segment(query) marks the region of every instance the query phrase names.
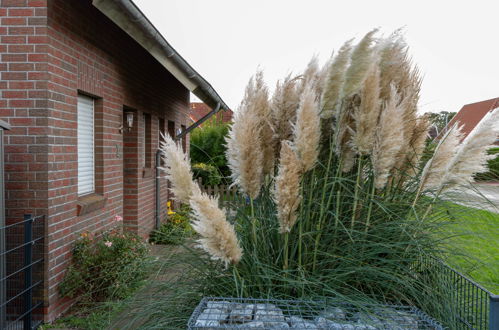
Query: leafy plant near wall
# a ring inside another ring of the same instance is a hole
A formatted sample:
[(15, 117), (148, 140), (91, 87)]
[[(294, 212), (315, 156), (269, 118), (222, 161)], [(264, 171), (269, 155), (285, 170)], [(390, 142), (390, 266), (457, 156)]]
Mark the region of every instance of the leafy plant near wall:
[(220, 181), (223, 183), (227, 182), (230, 172), (227, 164), (225, 140), (228, 133), (229, 125), (213, 118), (213, 119), (206, 122), (201, 126), (192, 131), (190, 138), (190, 156), (192, 164), (204, 164), (203, 167), (213, 167), (216, 169), (216, 173), (206, 173), (201, 167), (194, 170), (195, 177), (202, 177), (202, 175), (209, 174), (209, 180), (214, 181)]
[(128, 296), (140, 283), (146, 277), (146, 256), (148, 249), (141, 238), (131, 233), (121, 233), (115, 229), (96, 237), (85, 232), (74, 245), (72, 264), (69, 268), (60, 286), (60, 291), (63, 296), (72, 297), (77, 297), (82, 301), (104, 301), (110, 299), (122, 299)]
[[(237, 205), (227, 212), (219, 208), (217, 199), (205, 195), (193, 181), (188, 158), (168, 137), (162, 147), (167, 175), (177, 200), (191, 205), (194, 230), (200, 235), (199, 244), (211, 257), (211, 262), (201, 257), (193, 264), (206, 278), (202, 293), (220, 296), (268, 297), (303, 297), (334, 296), (348, 301), (372, 299), (383, 302), (413, 304), (430, 309), (446, 308), (437, 304), (441, 291), (433, 290), (443, 283), (418, 281), (417, 266), (422, 259), (442, 256), (445, 252), (445, 204), (439, 199), (443, 192), (466, 185), (475, 173), (483, 171), (487, 158), (487, 150), (498, 136), (499, 111), (491, 112), (461, 144), (459, 127), (452, 127), (422, 164), (421, 157), (425, 153), (428, 122), (427, 117), (418, 117), (417, 110), (421, 78), (407, 54), (408, 49), (398, 32), (386, 38), (377, 37), (374, 29), (355, 45), (349, 40), (324, 67), (320, 68), (314, 58), (302, 74), (296, 77), (289, 76), (278, 83), (271, 98), (261, 71), (250, 80), (227, 139), (227, 157), (232, 179), (247, 199), (236, 200)], [(448, 312), (441, 310), (439, 314), (448, 317)]]

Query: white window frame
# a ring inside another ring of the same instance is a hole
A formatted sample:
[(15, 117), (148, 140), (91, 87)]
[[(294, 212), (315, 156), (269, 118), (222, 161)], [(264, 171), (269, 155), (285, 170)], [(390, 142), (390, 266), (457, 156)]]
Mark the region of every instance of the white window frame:
[[(77, 184), (78, 188), (78, 195), (81, 196), (90, 194), (95, 192), (95, 100), (88, 96), (79, 94), (77, 104), (77, 144), (78, 166)], [(92, 152), (89, 154), (87, 150), (87, 156), (91, 154), (91, 160), (92, 166), (83, 167), (83, 162), (80, 161), (80, 155), (83, 151), (80, 149), (82, 146), (81, 141), (83, 141), (80, 129), (81, 129), (80, 119), (83, 111), (88, 110), (83, 107), (91, 104), (91, 133), (90, 131), (91, 138), (85, 140), (90, 140)], [(84, 169), (88, 172), (90, 167), (91, 174), (84, 177), (80, 176)]]

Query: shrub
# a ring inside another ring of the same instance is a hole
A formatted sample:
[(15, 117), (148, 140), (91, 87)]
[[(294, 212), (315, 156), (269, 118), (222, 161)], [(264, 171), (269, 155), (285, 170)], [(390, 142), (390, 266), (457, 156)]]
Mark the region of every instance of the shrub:
[(202, 163), (216, 168), (217, 172), (217, 177), (227, 180), (230, 173), (227, 163), (227, 159), (225, 154), (226, 150), (225, 141), (228, 131), (228, 125), (215, 120), (205, 122), (201, 127), (197, 128), (190, 133), (190, 158), (192, 164)]
[(189, 222), (190, 216), (189, 218), (190, 209), (188, 205), (182, 205), (179, 210), (169, 215), (167, 222), (162, 224), (159, 229), (152, 232), (150, 236), (150, 242), (157, 244), (180, 244), (184, 242), (185, 238), (193, 234), (192, 228)]
[(196, 179), (201, 178), (203, 185), (214, 186), (218, 185), (222, 182), (222, 178), (220, 173), (216, 167), (212, 165), (204, 163), (196, 163), (192, 165), (193, 176), (195, 180)]
[(105, 233), (98, 237), (94, 237), (88, 233), (84, 233), (74, 246), (72, 264), (69, 268), (60, 286), (60, 291), (63, 296), (74, 297), (79, 296), (82, 300), (97, 301), (103, 301), (109, 299), (122, 299), (128, 296), (139, 284), (145, 277), (147, 273), (146, 266), (146, 256), (148, 249), (146, 245), (140, 237), (131, 233), (120, 233), (115, 231)]
[[(426, 269), (423, 260), (444, 257), (446, 252), (445, 238), (446, 209), (441, 197), (443, 192), (468, 184), (474, 173), (482, 170), (486, 151), (498, 136), (493, 122), (499, 119), (499, 110), (489, 113), (462, 144), (460, 130), (456, 126), (433, 148), (426, 145), (429, 120), (416, 114), (421, 79), (407, 55), (407, 47), (398, 33), (386, 38), (374, 38), (375, 31), (369, 33), (355, 47), (348, 41), (321, 70), (314, 59), (302, 75), (279, 82), (271, 99), (261, 72), (250, 80), (227, 139), (227, 155), (233, 181), (246, 198), (236, 199), (228, 213), (218, 207), (218, 200), (200, 191), (192, 179), (180, 147), (169, 137), (164, 146), (173, 193), (192, 207), (194, 229), (200, 236), (199, 245), (211, 258), (202, 257), (190, 263), (205, 280), (199, 289), (204, 295), (264, 298), (301, 298), (327, 296), (350, 301), (373, 300), (386, 303), (415, 305), (444, 318), (449, 318), (440, 299), (447, 294), (445, 283), (421, 280)], [(432, 153), (422, 161), (424, 153)]]

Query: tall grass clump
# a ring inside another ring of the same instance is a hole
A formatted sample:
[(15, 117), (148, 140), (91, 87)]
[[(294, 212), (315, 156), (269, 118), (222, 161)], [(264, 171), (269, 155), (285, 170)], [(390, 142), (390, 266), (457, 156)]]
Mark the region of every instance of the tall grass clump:
[(174, 170), (183, 158), (173, 144), (163, 151), (178, 199), (191, 204), (194, 228), (200, 236), (199, 243), (212, 259), (198, 258), (197, 265), (207, 277), (202, 294), (262, 298), (300, 298), (324, 296), (355, 300), (408, 304), (437, 309), (438, 293), (436, 281), (422, 281), (418, 274), (419, 265), (423, 259), (443, 256), (445, 252), (445, 204), (440, 200), (441, 193), (467, 183), (474, 173), (481, 171), (488, 157), (487, 151), (498, 135), (499, 110), (493, 111), (462, 143), (458, 126), (446, 134), (424, 165), (420, 160), (425, 150), (428, 120), (417, 115), (421, 76), (408, 55), (408, 47), (398, 32), (388, 37), (380, 37), (374, 29), (358, 42), (348, 41), (322, 69), (313, 58), (303, 75), (289, 76), (278, 84), (271, 96), (260, 71), (251, 79), (227, 137), (227, 157), (233, 180), (242, 194), (228, 211), (220, 209), (214, 200), (200, 194), (188, 179), (174, 180), (175, 172), (187, 176), (189, 169)]

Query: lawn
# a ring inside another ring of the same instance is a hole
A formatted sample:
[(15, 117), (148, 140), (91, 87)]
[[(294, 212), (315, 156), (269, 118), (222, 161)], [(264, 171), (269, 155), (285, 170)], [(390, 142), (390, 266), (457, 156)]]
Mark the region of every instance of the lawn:
[(447, 218), (452, 224), (448, 227), (453, 236), (450, 241), (452, 254), (447, 261), (450, 265), (466, 274), (490, 291), (495, 294), (499, 294), (499, 214), (455, 204), (447, 203)]

